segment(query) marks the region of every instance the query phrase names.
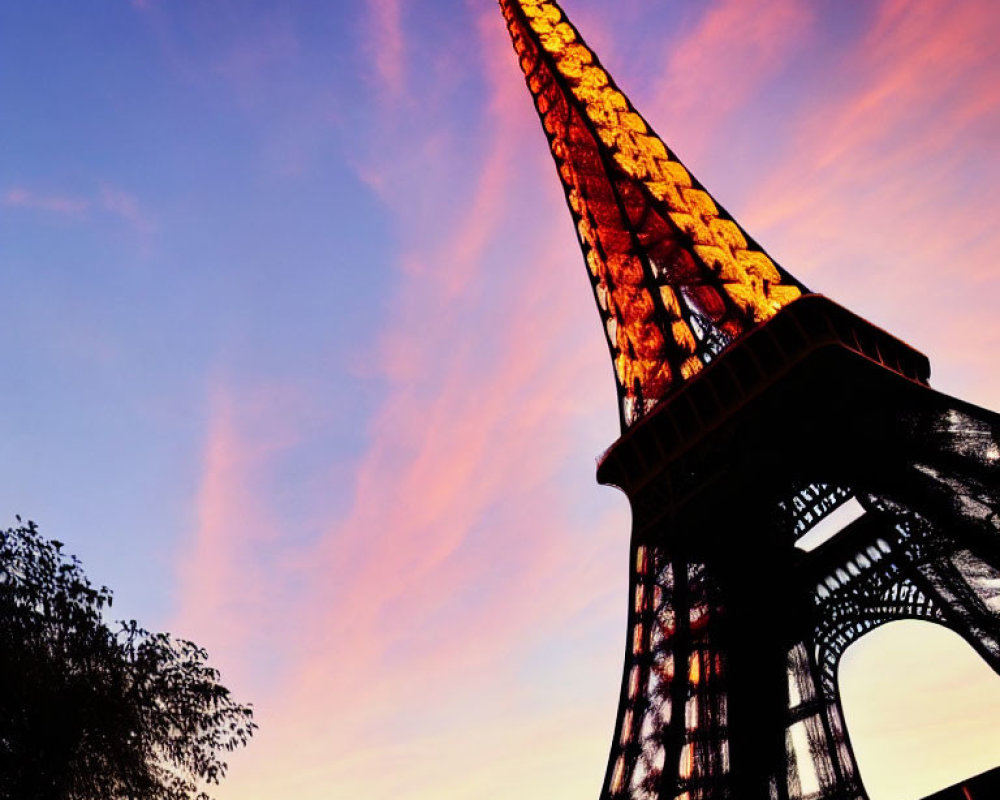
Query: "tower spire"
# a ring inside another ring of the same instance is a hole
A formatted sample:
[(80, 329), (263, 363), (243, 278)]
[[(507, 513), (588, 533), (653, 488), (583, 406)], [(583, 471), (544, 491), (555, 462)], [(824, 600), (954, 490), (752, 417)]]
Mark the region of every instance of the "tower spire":
[(721, 350), (808, 290), (778, 266), (713, 199), (638, 114), (556, 3), (551, 0), (499, 0), (552, 151), (577, 230), (614, 363), (623, 429), (628, 427), (684, 381), (697, 373)]

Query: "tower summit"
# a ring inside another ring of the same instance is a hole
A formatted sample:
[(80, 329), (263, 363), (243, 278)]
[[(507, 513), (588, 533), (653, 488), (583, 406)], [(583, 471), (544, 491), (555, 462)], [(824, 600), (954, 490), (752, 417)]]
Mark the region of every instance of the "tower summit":
[[(866, 800), (837, 694), (837, 666), (845, 648), (869, 631), (894, 620), (923, 619), (955, 630), (1000, 674), (1000, 416), (931, 390), (927, 358), (901, 341), (805, 287), (774, 262), (712, 198), (636, 112), (554, 1), (499, 0), (563, 184), (613, 358), (623, 433), (600, 461), (598, 480), (622, 488), (632, 505), (628, 628), (618, 716), (601, 798), (614, 800)], [(980, 800), (982, 781), (961, 790)]]
[(555, 2), (502, 0), (501, 6), (551, 148), (584, 253), (614, 363), (623, 427), (628, 427), (683, 381), (698, 373), (721, 350), (807, 290), (772, 260), (716, 202), (637, 113)]

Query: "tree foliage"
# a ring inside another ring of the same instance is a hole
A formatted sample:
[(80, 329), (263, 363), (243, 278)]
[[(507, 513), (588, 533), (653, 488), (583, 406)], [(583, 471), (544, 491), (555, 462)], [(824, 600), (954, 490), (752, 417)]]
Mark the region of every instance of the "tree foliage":
[(34, 523), (21, 524), (0, 533), (0, 798), (51, 798), (55, 800), (209, 800), (204, 787), (218, 782), (227, 771), (221, 755), (247, 743), (256, 728), (250, 707), (236, 703), (207, 662), (207, 652), (191, 642), (141, 628), (134, 620), (109, 626), (103, 614), (113, 601), (109, 588), (92, 586), (76, 558), (63, 554), (61, 542), (43, 539)]

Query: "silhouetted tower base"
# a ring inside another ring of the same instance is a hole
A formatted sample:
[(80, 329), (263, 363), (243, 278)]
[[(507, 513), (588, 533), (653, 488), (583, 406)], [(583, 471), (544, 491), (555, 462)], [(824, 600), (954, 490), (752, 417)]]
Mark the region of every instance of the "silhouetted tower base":
[[(846, 800), (865, 797), (847, 738), (837, 694), (836, 665), (845, 648), (861, 634), (890, 621), (915, 618), (941, 623), (961, 635), (1000, 673), (1000, 549), (998, 541), (1000, 417), (927, 388), (928, 364), (925, 356), (819, 295), (800, 298), (743, 339), (622, 436), (601, 460), (598, 480), (625, 490), (633, 510), (631, 598), (628, 645), (618, 721), (603, 797), (703, 799), (816, 798)], [(862, 514), (817, 546), (805, 549), (806, 535), (856, 502)]]

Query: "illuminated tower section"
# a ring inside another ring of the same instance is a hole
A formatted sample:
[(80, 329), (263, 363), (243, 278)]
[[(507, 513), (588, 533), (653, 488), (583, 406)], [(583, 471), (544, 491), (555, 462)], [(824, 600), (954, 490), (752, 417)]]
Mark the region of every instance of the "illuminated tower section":
[(514, 44), (541, 117), (577, 229), (614, 362), (624, 427), (632, 424), (680, 383), (700, 371), (721, 349), (803, 293), (805, 288), (775, 263), (709, 195), (661, 141), (623, 95), (554, 2), (522, 3), (502, 3)]
[(929, 364), (921, 353), (805, 287), (773, 261), (714, 200), (636, 112), (554, 1), (499, 0), (564, 187), (614, 364), (623, 434), (600, 460), (598, 480), (626, 491), (633, 513), (628, 631), (620, 703), (602, 800), (858, 800), (865, 798), (839, 704), (836, 667), (845, 648), (867, 631), (893, 620), (918, 618), (945, 625), (961, 635), (1000, 673), (1000, 417), (929, 389)]

